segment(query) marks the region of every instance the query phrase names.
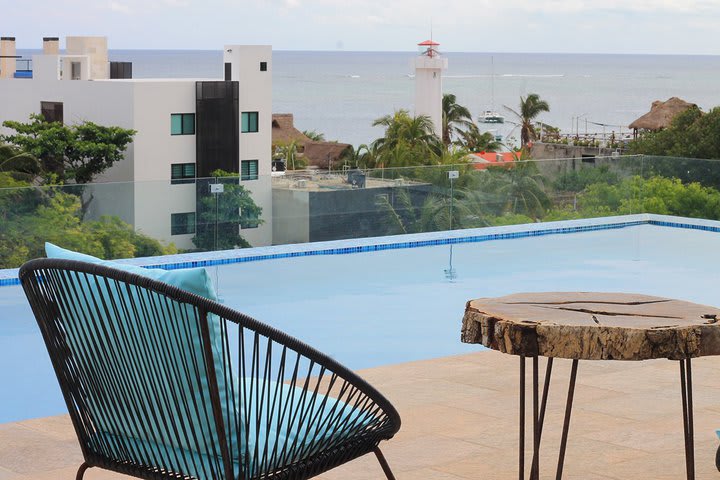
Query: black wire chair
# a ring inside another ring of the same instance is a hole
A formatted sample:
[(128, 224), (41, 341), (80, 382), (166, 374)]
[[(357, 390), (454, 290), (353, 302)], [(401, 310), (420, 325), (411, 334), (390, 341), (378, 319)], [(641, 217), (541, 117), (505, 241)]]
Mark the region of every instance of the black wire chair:
[(368, 383), (326, 355), (273, 328), (215, 302), (154, 280), (105, 266), (68, 260), (35, 259), (20, 267), (20, 279), (43, 336), (85, 458), (76, 476), (80, 480), (87, 468), (98, 467), (146, 479), (307, 479), (373, 451), (388, 479), (394, 477), (377, 444), (393, 437), (400, 427), (400, 418), (394, 407)]

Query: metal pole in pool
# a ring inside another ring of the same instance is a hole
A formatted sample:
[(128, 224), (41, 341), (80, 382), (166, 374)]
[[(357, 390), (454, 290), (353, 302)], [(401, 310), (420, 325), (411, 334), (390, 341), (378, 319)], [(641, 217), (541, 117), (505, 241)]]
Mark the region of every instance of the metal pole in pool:
[[(450, 194), (451, 198), (450, 207), (450, 218), (449, 222), (450, 230), (452, 230), (453, 224), (454, 197), (453, 190), (453, 181), (459, 177), (459, 171), (453, 170), (448, 172), (448, 176), (450, 183)], [(457, 277), (456, 272), (452, 265), (453, 253), (453, 246), (454, 245), (450, 244), (450, 249), (449, 268), (445, 272), (446, 279), (453, 280)]]

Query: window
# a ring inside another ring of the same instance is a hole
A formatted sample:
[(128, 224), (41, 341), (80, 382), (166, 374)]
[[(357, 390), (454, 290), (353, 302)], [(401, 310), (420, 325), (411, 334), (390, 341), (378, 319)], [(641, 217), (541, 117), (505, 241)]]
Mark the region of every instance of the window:
[(186, 213), (177, 213), (171, 214), (171, 235), (191, 234), (195, 233), (195, 219), (196, 215), (195, 212), (188, 212)]
[(79, 62), (71, 62), (71, 80), (80, 80), (81, 78), (81, 63)]
[(224, 80), (227, 81), (231, 81), (232, 64), (229, 62), (225, 62), (224, 65)]
[(195, 163), (184, 163), (180, 164), (171, 164), (171, 184), (178, 184), (193, 183), (195, 179)]
[(258, 160), (241, 160), (241, 180), (258, 180)]
[(267, 62), (260, 62), (260, 71), (267, 71)]
[(63, 102), (53, 102), (41, 101), (41, 114), (47, 122), (56, 122), (63, 123)]
[(241, 132), (244, 133), (254, 132), (258, 132), (258, 112), (242, 112), (242, 127)]
[(195, 135), (195, 113), (183, 113), (181, 114), (171, 114), (171, 135)]
[(250, 212), (243, 216), (241, 211), (240, 228), (243, 229), (250, 229), (259, 227), (259, 218), (256, 212)]

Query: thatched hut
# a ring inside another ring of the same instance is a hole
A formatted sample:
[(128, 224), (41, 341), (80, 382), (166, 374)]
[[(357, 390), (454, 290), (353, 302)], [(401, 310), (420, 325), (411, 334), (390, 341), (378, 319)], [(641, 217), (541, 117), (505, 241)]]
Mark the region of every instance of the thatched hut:
[(312, 140), (302, 132), (295, 128), (293, 114), (289, 113), (284, 113), (280, 114), (272, 114), (272, 145), (274, 146), (287, 144), (294, 140), (298, 143), (299, 151), (302, 151), (302, 148), (306, 143)]
[(325, 142), (309, 141), (305, 143), (304, 156), (307, 159), (310, 166), (315, 166), (319, 168), (326, 169), (337, 163), (351, 146), (350, 144), (333, 142)]
[(689, 103), (677, 97), (673, 97), (664, 102), (658, 100), (653, 102), (650, 111), (637, 119), (628, 126), (633, 129), (635, 137), (639, 130), (657, 131), (669, 127), (675, 117), (679, 114), (691, 108), (697, 108), (696, 104)]

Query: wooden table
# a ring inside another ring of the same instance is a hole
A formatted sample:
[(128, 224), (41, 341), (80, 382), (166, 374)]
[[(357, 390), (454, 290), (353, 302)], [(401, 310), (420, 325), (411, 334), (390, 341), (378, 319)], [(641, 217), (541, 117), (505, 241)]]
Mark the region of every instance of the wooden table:
[[(679, 361), (685, 444), (686, 470), (688, 480), (694, 479), (693, 407), (691, 358), (709, 355), (720, 355), (720, 309), (672, 299), (634, 294), (612, 293), (552, 292), (548, 293), (524, 293), (495, 298), (483, 298), (469, 301), (466, 306), (462, 329), (462, 342), (481, 344), (493, 349), (520, 357), (520, 424), (519, 479), (524, 479), (525, 411), (525, 358), (531, 356), (533, 365), (533, 458), (530, 474), (530, 480), (539, 479), (539, 452), (553, 360), (557, 358), (572, 359), (572, 365), (556, 477), (561, 480), (579, 360), (642, 360), (664, 358)], [(538, 356), (548, 357), (542, 394), (538, 382)]]

